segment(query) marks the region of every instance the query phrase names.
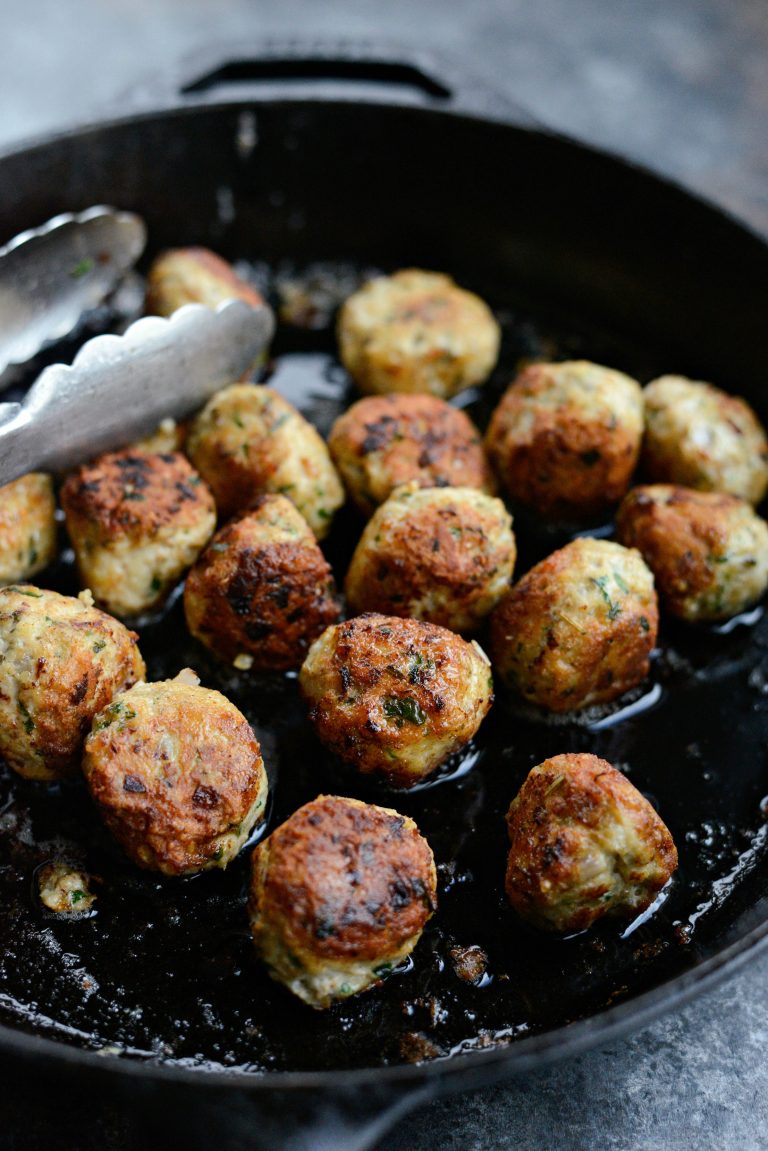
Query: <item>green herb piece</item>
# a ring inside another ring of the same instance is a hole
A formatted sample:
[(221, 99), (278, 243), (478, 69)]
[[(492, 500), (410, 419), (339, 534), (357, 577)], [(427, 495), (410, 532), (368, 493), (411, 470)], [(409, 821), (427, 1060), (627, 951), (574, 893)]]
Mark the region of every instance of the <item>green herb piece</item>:
[(340, 995), (348, 995), (352, 994), (352, 989), (351, 985), (345, 982), (340, 985), (339, 990)]
[(226, 552), (229, 548), (229, 544), (221, 542), (217, 542), (210, 545), (210, 550), (216, 552)]
[(94, 642), (93, 647), (93, 652), (98, 653), (102, 651), (107, 645), (105, 639), (99, 639)]
[(155, 575), (152, 579), (150, 585), (150, 591), (157, 593), (162, 590), (162, 582), (159, 576)]
[(629, 588), (625, 581), (619, 573), (614, 570), (613, 575), (616, 583), (620, 590), (626, 594), (629, 594)]
[(79, 279), (86, 275), (93, 270), (95, 266), (95, 262), (92, 258), (86, 257), (79, 261), (70, 271), (70, 275), (72, 278)]
[(31, 734), (34, 729), (34, 722), (27, 708), (23, 702), (20, 699), (17, 704), (23, 718), (23, 726), (26, 733)]
[(323, 507), (317, 508), (317, 513), (318, 517), (324, 520), (328, 520), (331, 518), (331, 514), (328, 510)]
[(396, 697), (385, 697), (383, 704), (384, 713), (387, 718), (395, 719), (399, 728), (406, 721), (415, 725), (423, 725), (427, 720), (427, 716), (416, 699), (409, 697), (400, 698)]
[(644, 632), (650, 632), (650, 624), (647, 618), (643, 614), (639, 620), (641, 628)]
[(461, 527), (455, 525), (450, 527), (450, 532), (453, 538), (458, 539), (462, 538), (463, 530)]
[(18, 594), (26, 596), (30, 598), (42, 598), (42, 593), (17, 586), (12, 586), (7, 590), (16, 592)]
[(235, 412), (232, 417), (233, 421), (237, 427), (244, 430), (245, 426), (239, 414), (240, 413)]
[(608, 576), (602, 576), (600, 577), (592, 577), (592, 581), (599, 589), (602, 597), (609, 608), (608, 615), (608, 620), (615, 621), (621, 613), (621, 607), (619, 603), (612, 600), (607, 589)]
[(220, 861), (223, 855), (224, 850), (222, 845), (220, 843), (216, 848), (212, 854), (210, 858), (214, 861)]
[(72, 904), (76, 904), (85, 898), (85, 892), (79, 889), (75, 889), (70, 894), (70, 899)]
[(124, 500), (129, 501), (144, 501), (145, 497), (140, 493), (133, 490), (133, 489), (128, 488), (124, 491), (123, 496)]

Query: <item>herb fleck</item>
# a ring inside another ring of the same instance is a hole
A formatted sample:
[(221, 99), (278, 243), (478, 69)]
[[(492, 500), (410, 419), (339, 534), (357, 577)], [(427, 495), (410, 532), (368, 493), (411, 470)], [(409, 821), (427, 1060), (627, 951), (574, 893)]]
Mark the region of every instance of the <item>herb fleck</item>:
[(615, 621), (621, 613), (621, 605), (617, 602), (613, 602), (607, 589), (608, 576), (601, 576), (599, 577), (592, 577), (592, 581), (598, 588), (603, 599), (609, 608), (608, 613), (608, 620)]
[(427, 716), (417, 700), (411, 697), (385, 697), (383, 704), (384, 713), (387, 718), (395, 720), (398, 728), (406, 721), (415, 725), (423, 725), (427, 720)]
[(88, 257), (84, 258), (74, 265), (70, 271), (70, 276), (75, 279), (79, 279), (86, 275), (94, 269), (95, 263), (92, 258)]

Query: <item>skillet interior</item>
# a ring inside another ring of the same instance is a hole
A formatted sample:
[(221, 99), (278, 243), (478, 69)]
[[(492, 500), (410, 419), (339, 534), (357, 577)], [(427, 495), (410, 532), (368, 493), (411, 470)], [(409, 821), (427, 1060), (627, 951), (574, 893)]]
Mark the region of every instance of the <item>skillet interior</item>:
[[(478, 742), (479, 762), (468, 774), (393, 802), (416, 819), (443, 863), (441, 911), (415, 955), (414, 968), (368, 996), (324, 1015), (313, 1015), (265, 978), (252, 959), (240, 897), (246, 869), (242, 859), (225, 874), (162, 884), (127, 867), (102, 832), (77, 786), (50, 792), (3, 777), (1, 940), (5, 1021), (87, 1046), (112, 1046), (141, 1057), (260, 1070), (361, 1066), (483, 1046), (556, 1026), (642, 991), (708, 955), (745, 923), (764, 888), (762, 797), (768, 790), (764, 758), (768, 625), (760, 620), (722, 635), (665, 627), (652, 681), (663, 692), (657, 707), (595, 731), (577, 725), (543, 726), (514, 716), (500, 699)], [(478, 122), (396, 109), (278, 105), (257, 109), (258, 146), (248, 153), (249, 121), (234, 107), (140, 121), (70, 138), (1, 165), (0, 181), (15, 193), (4, 204), (3, 232), (9, 234), (56, 211), (104, 199), (145, 213), (153, 246), (204, 241), (231, 256), (270, 259), (348, 258), (385, 267), (411, 262), (446, 269), (487, 296), (505, 314), (505, 351), (491, 391), (497, 395), (520, 354), (584, 355), (647, 377), (666, 369), (704, 375), (759, 402), (767, 355), (757, 336), (760, 306), (765, 307), (765, 249), (728, 223), (669, 188), (564, 143)], [(531, 764), (560, 750), (592, 750), (629, 769), (634, 782), (655, 798), (681, 849), (681, 871), (664, 906), (625, 940), (615, 926), (567, 942), (540, 939), (517, 924), (500, 896), (505, 844), (502, 814)], [(255, 725), (276, 783), (273, 823), (323, 789), (381, 799), (329, 765), (304, 727), (292, 680), (241, 680), (216, 667), (186, 637), (177, 603), (165, 620), (140, 630), (153, 677), (189, 664), (235, 699)], [(344, 381), (330, 358), (330, 335), (281, 333), (275, 381), (326, 429), (344, 395)], [(95, 918), (63, 925), (42, 919), (29, 897), (33, 867), (61, 850), (86, 861), (104, 881)], [(484, 946), (492, 978), (481, 988), (457, 980), (447, 952), (452, 944)], [(351, 515), (338, 526), (329, 550), (341, 566), (356, 528)], [(527, 535), (523, 566), (561, 541)], [(66, 564), (54, 576), (62, 591), (73, 585)], [(490, 405), (486, 398), (473, 412), (482, 423)], [(733, 875), (752, 870), (733, 891)]]

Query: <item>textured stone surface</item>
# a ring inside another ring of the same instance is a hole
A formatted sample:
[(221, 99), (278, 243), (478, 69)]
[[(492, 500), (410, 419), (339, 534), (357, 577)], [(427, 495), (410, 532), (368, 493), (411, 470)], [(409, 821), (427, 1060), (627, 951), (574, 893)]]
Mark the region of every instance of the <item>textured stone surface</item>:
[[(26, 5), (3, 5), (3, 67), (0, 71), (0, 145), (129, 106), (117, 98), (152, 71), (160, 72), (186, 51), (219, 40), (241, 44), (267, 36), (380, 37), (451, 52), (530, 109), (544, 123), (630, 155), (687, 183), (768, 232), (768, 7), (763, 0), (532, 0), (423, 0), (279, 0), (109, 0), (34, 0)], [(768, 957), (764, 957), (706, 996), (626, 1040), (486, 1092), (440, 1101), (405, 1119), (378, 1147), (390, 1151), (478, 1151), (482, 1149), (639, 1151), (748, 1150), (768, 1146), (768, 1007)], [(41, 1118), (29, 1121), (30, 1103), (19, 1096), (0, 1105), (0, 1148), (37, 1146), (123, 1148), (128, 1137), (120, 1119), (79, 1132), (79, 1117), (64, 1118), (52, 1142)]]

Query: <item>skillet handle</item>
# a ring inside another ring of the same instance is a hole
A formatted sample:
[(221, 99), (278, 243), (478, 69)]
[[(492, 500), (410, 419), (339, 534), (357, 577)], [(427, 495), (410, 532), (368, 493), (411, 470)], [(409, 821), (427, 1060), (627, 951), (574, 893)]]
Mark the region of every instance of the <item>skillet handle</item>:
[(493, 118), (522, 127), (540, 128), (532, 114), (466, 67), (463, 61), (419, 49), (370, 41), (321, 42), (300, 39), (292, 40), (268, 40), (244, 48), (243, 43), (212, 45), (184, 58), (166, 82), (164, 93), (151, 83), (134, 94), (143, 104), (163, 96), (174, 105), (213, 104), (239, 99), (259, 100), (320, 98), (430, 107)]

